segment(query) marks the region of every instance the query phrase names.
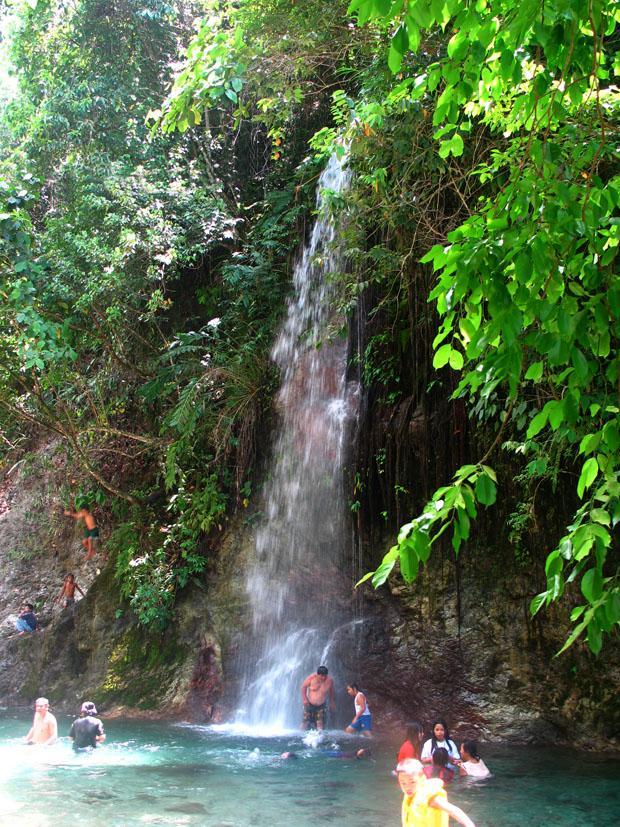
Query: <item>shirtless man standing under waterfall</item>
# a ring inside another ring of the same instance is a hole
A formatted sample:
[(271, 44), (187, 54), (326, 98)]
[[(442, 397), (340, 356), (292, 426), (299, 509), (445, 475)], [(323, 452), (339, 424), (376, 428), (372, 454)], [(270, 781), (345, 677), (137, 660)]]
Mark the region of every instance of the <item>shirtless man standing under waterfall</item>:
[(327, 700), (329, 694), (330, 710), (335, 712), (335, 697), (334, 684), (332, 678), (328, 676), (328, 669), (324, 666), (319, 666), (316, 672), (308, 676), (303, 682), (301, 688), (302, 701), (304, 710), (301, 728), (305, 730), (312, 728), (323, 730), (325, 725)]

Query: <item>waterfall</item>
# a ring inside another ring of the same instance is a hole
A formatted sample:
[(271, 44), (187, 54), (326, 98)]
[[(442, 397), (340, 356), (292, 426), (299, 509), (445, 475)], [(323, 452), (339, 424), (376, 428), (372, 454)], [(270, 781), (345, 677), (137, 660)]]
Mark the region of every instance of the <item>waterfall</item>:
[(263, 493), (264, 520), (255, 535), (255, 560), (247, 573), (247, 589), (254, 626), (246, 647), (240, 718), (245, 722), (274, 730), (299, 725), (302, 715), (300, 683), (323, 662), (337, 678), (339, 663), (329, 661), (334, 646), (358, 621), (353, 621), (352, 584), (346, 565), (350, 535), (343, 485), (343, 469), (351, 423), (356, 414), (359, 391), (357, 382), (347, 381), (347, 341), (341, 338), (324, 342), (326, 326), (342, 322), (333, 316), (331, 274), (343, 269), (343, 260), (333, 222), (324, 215), (324, 191), (345, 192), (348, 174), (333, 156), (318, 181), (317, 218), (309, 241), (294, 270), (294, 292), (288, 302), (287, 313), (271, 355), (280, 368), (282, 381), (276, 402), (280, 414)]

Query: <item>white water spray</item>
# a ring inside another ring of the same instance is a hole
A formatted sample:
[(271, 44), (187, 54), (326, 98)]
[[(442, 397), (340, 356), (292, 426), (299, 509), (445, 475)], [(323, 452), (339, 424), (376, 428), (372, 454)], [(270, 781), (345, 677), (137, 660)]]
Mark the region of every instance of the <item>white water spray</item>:
[(338, 325), (331, 306), (333, 294), (330, 276), (344, 267), (333, 222), (323, 215), (323, 191), (340, 193), (346, 190), (348, 174), (334, 156), (320, 177), (317, 201), (318, 215), (310, 240), (294, 272), (294, 293), (288, 303), (288, 312), (271, 355), (281, 369), (282, 384), (277, 399), (280, 421), (275, 439), (264, 491), (264, 521), (255, 536), (256, 560), (246, 578), (253, 619), (252, 651), (244, 654), (245, 681), (241, 701), (243, 722), (276, 731), (299, 724), (301, 716), (300, 684), (304, 677), (325, 662), (333, 675), (338, 665), (329, 663), (330, 651), (340, 632), (352, 626), (351, 583), (345, 572), (346, 548), (349, 538), (342, 475), (350, 424), (357, 413), (358, 383), (347, 380), (347, 342), (343, 339), (324, 341), (327, 326)]

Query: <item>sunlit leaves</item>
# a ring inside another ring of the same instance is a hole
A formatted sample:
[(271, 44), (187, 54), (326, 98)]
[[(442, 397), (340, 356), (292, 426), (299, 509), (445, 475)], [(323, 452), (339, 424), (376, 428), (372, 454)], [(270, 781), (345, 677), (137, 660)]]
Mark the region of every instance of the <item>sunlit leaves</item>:
[[(432, 104), (432, 121), (440, 159), (465, 156), (472, 122), (482, 124), (496, 140), (489, 161), (475, 171), (484, 189), (469, 218), (447, 236), (447, 243), (437, 244), (420, 260), (431, 265), (437, 279), (430, 295), (442, 320), (434, 342), (433, 368), (463, 371), (455, 396), (469, 399), (477, 412), (485, 411), (489, 399), (501, 392), (519, 414), (519, 427), (543, 453), (556, 451), (578, 463), (574, 489), (583, 503), (567, 533), (547, 559), (547, 590), (532, 602), (532, 612), (561, 597), (572, 580), (578, 580), (587, 603), (567, 647), (585, 631), (588, 645), (596, 653), (613, 625), (604, 607), (615, 605), (617, 572), (606, 561), (620, 510), (619, 464), (620, 424), (617, 397), (620, 373), (617, 351), (620, 334), (620, 291), (617, 274), (619, 183), (612, 173), (618, 134), (612, 123), (619, 104), (618, 88), (606, 86), (612, 55), (605, 52), (604, 33), (615, 29), (612, 3), (545, 8), (543, 16), (537, 3), (509, 3), (498, 0), (466, 6), (459, 3), (377, 3), (372, 0), (354, 0), (349, 9), (361, 25), (369, 21), (390, 27), (389, 68), (399, 76), (399, 96), (420, 88)], [(435, 64), (416, 74), (409, 24), (413, 23), (421, 39), (445, 28), (445, 51)], [(472, 489), (478, 503), (491, 505), (496, 499), (495, 480), (480, 475)], [(452, 545), (457, 552), (471, 529), (454, 504)], [(410, 577), (412, 540), (404, 565)]]
[(246, 65), (243, 56), (245, 52), (244, 34), (240, 26), (233, 29), (224, 28), (220, 19), (205, 18), (187, 49), (184, 68), (176, 78), (172, 91), (163, 104), (162, 111), (150, 113), (152, 121), (166, 132), (177, 130), (183, 132), (200, 122), (202, 113), (211, 106), (224, 103), (237, 105), (245, 80)]
[(477, 503), (488, 507), (496, 501), (496, 476), (494, 470), (486, 465), (465, 465), (456, 472), (453, 483), (437, 490), (432, 499), (418, 517), (401, 528), (397, 544), (390, 549), (376, 570), (365, 575), (358, 583), (371, 579), (373, 586), (378, 587), (385, 583), (398, 561), (403, 579), (408, 583), (413, 582), (418, 575), (421, 566), (429, 560), (432, 546), (448, 528), (452, 527), (452, 543), (455, 553), (459, 552), (463, 542), (469, 539), (472, 521), (477, 515)]
[(584, 492), (593, 484), (599, 472), (599, 466), (596, 457), (592, 457), (587, 459), (582, 468), (582, 470), (577, 483), (577, 492), (580, 497), (583, 497)]

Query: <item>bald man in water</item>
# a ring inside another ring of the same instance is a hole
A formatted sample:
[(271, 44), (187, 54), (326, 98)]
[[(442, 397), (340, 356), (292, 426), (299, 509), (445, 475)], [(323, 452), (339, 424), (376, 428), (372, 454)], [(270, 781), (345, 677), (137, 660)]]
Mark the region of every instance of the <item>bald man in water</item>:
[(49, 710), (49, 702), (47, 698), (40, 697), (35, 701), (35, 712), (32, 726), (26, 737), (27, 744), (52, 745), (57, 739), (57, 722), (55, 717)]

